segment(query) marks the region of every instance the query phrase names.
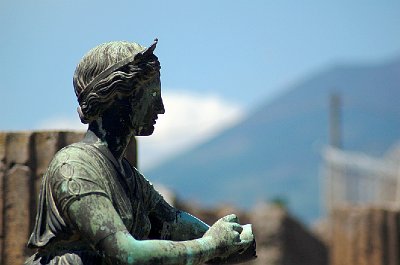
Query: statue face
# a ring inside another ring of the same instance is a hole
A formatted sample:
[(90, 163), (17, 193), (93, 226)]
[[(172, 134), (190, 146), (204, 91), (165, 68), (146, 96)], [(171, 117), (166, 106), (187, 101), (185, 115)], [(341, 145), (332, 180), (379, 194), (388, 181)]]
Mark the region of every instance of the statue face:
[(161, 88), (160, 75), (158, 74), (146, 82), (140, 90), (142, 95), (138, 100), (138, 98), (132, 99), (131, 103), (132, 109), (130, 116), (131, 123), (133, 131), (136, 136), (147, 136), (152, 134), (154, 130), (154, 126), (159, 114), (164, 114), (165, 110), (161, 96)]

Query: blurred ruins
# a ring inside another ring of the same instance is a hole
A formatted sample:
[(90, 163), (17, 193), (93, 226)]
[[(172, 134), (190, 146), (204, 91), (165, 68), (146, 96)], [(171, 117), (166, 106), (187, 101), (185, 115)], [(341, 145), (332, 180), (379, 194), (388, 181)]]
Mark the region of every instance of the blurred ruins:
[(330, 250), (330, 260), (332, 265), (362, 264), (381, 265), (394, 265), (400, 262), (399, 255), (400, 225), (399, 211), (400, 207), (400, 145), (396, 145), (382, 158), (371, 157), (361, 153), (345, 151), (334, 147), (327, 147), (323, 155), (325, 162), (324, 172), (325, 188), (325, 197), (327, 217), (325, 226), (329, 227), (325, 234), (328, 239)]
[(374, 158), (361, 153), (345, 151), (332, 147), (327, 147), (324, 153), (325, 167), (324, 174), (326, 178), (326, 202), (327, 211), (331, 212), (336, 208), (348, 205), (372, 205), (382, 207), (398, 207), (400, 203), (400, 186), (398, 182), (400, 170), (399, 164), (400, 160), (400, 145), (396, 145), (382, 158)]
[(372, 157), (360, 152), (343, 150), (341, 136), (341, 100), (339, 94), (332, 94), (330, 100), (330, 144), (323, 152), (324, 167), (323, 172), (323, 195), (325, 202), (324, 206), (326, 213), (325, 220), (320, 223), (320, 233), (324, 238), (329, 250), (330, 255), (329, 264), (334, 265), (349, 265), (353, 264), (368, 265), (396, 265), (400, 263), (400, 230), (400, 219), (399, 215), (400, 207), (400, 143), (395, 144), (382, 158)]
[[(205, 209), (177, 199), (173, 193), (158, 187), (168, 201), (177, 207), (189, 212), (210, 224), (228, 213), (237, 213), (241, 223), (252, 223), (256, 238), (258, 259), (247, 263), (254, 265), (262, 264), (281, 265), (344, 265), (357, 264), (390, 265), (399, 264), (399, 229), (400, 221), (398, 208), (399, 198), (399, 189), (397, 180), (399, 176), (398, 160), (400, 148), (396, 148), (383, 159), (370, 158), (360, 154), (345, 152), (337, 148), (329, 147), (324, 154), (325, 161), (327, 218), (319, 223), (313, 231), (299, 222), (279, 203), (262, 203), (255, 205), (251, 211), (245, 212), (228, 205), (223, 205), (214, 209)], [(41, 178), (54, 154), (62, 147), (82, 138), (83, 132), (73, 132), (45, 131), (43, 132), (0, 132), (0, 264), (7, 265), (21, 264), (31, 252), (25, 246), (31, 231), (36, 212), (36, 204)], [(132, 140), (127, 155), (132, 164), (136, 165), (136, 141)]]

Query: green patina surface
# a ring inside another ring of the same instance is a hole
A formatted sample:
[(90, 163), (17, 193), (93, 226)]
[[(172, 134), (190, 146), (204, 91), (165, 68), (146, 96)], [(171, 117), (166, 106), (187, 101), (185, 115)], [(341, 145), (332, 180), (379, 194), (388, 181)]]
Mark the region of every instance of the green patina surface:
[(255, 257), (255, 243), (251, 226), (241, 226), (234, 214), (222, 218), (210, 227), (192, 215), (178, 210), (167, 203), (147, 179), (124, 159), (124, 153), (131, 138), (138, 135), (145, 136), (152, 134), (158, 115), (165, 113), (161, 94), (160, 69), (158, 58), (153, 54), (157, 41), (147, 49), (135, 43), (121, 42), (114, 42), (101, 45), (91, 50), (79, 63), (74, 76), (74, 85), (79, 104), (78, 112), (82, 121), (90, 125), (83, 141), (66, 147), (57, 153), (43, 178), (35, 226), (28, 245), (39, 250), (25, 264), (86, 264), (201, 264), (207, 261), (211, 263), (235, 263)]

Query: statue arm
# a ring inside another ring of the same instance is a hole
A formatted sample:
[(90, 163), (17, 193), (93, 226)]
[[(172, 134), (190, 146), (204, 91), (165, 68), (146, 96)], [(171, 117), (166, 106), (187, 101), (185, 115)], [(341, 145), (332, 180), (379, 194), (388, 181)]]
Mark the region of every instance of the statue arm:
[[(156, 207), (156, 211), (150, 215), (152, 223), (156, 228), (155, 230), (160, 231), (156, 238), (169, 239), (179, 241), (200, 238), (207, 232), (210, 227), (204, 222), (188, 213), (176, 209), (163, 200), (161, 200)], [(207, 263), (212, 264), (214, 263), (219, 264), (233, 264), (240, 263), (256, 258), (255, 241), (251, 225), (242, 226), (243, 230), (240, 234), (241, 240), (252, 242), (250, 246), (244, 252), (238, 251), (228, 256), (222, 257), (218, 257), (208, 261)]]
[(236, 221), (236, 217), (232, 216), (227, 216), (222, 218), (213, 225), (204, 236), (198, 239), (178, 242), (166, 240), (137, 240), (130, 235), (109, 199), (103, 196), (93, 195), (87, 195), (71, 203), (68, 209), (69, 218), (82, 237), (86, 238), (94, 247), (102, 252), (112, 264), (201, 264), (215, 257), (224, 256), (248, 247), (252, 243), (239, 238), (242, 228)]
[(150, 219), (152, 223), (153, 231), (155, 230), (156, 234), (152, 237), (156, 238), (167, 239), (177, 241), (189, 240), (193, 239), (200, 238), (206, 233), (210, 226), (205, 223), (196, 217), (184, 211), (179, 210), (168, 204), (165, 200), (161, 200), (156, 206), (154, 210), (150, 213)]

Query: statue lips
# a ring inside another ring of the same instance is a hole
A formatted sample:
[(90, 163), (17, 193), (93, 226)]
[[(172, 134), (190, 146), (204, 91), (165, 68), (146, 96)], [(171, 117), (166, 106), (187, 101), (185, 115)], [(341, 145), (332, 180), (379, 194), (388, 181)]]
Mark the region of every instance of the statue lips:
[(158, 120), (158, 115), (154, 115), (156, 116), (153, 116), (152, 121), (152, 125), (155, 125), (156, 123), (157, 118)]

